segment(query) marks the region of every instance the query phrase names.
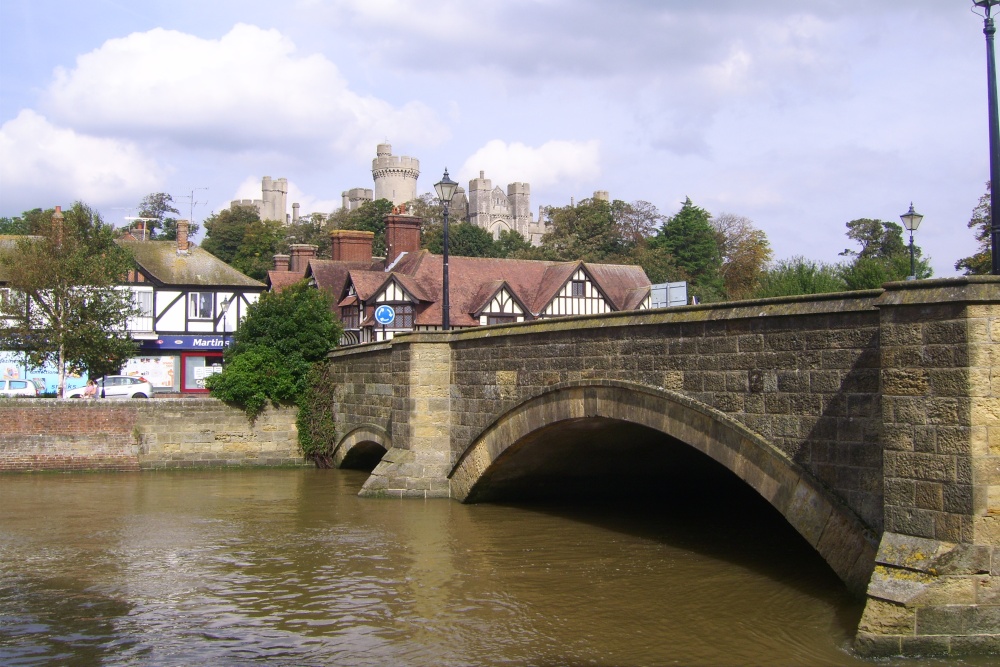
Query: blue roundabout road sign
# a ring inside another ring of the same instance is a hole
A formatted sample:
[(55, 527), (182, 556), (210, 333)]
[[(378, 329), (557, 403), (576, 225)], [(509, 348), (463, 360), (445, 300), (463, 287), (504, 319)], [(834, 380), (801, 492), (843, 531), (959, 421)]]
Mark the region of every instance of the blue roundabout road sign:
[(392, 324), (395, 319), (395, 311), (391, 306), (383, 304), (378, 306), (375, 310), (374, 315), (376, 322), (384, 326)]

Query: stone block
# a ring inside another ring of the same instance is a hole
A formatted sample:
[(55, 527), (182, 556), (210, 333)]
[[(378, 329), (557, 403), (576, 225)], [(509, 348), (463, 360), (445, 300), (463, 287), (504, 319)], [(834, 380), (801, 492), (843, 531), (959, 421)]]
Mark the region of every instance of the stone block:
[(916, 611), (908, 608), (901, 604), (869, 596), (858, 629), (858, 635), (890, 636), (909, 635), (914, 634), (916, 621)]
[(973, 622), (974, 612), (974, 607), (959, 604), (957, 605), (948, 605), (921, 607), (916, 609), (916, 635), (958, 635), (967, 634)]
[(903, 636), (901, 639), (901, 654), (907, 656), (931, 657), (936, 656), (945, 656), (951, 654), (951, 638), (946, 636), (945, 637), (933, 636)]

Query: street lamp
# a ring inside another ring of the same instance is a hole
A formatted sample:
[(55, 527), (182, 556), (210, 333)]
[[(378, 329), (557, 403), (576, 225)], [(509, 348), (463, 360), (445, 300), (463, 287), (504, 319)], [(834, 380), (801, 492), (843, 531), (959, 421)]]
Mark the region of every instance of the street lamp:
[(923, 216), (915, 211), (912, 201), (908, 211), (900, 216), (904, 226), (910, 233), (910, 239), (909, 243), (910, 253), (910, 266), (911, 270), (907, 280), (916, 280), (914, 246), (913, 237), (913, 232), (917, 230), (922, 220)]
[(1000, 275), (1000, 203), (998, 203), (998, 191), (1000, 191), (1000, 122), (997, 109), (998, 104), (994, 44), (995, 25), (991, 13), (991, 8), (1000, 4), (1000, 0), (973, 0), (973, 5), (985, 9), (984, 22), (984, 34), (986, 37), (987, 55), (988, 101), (991, 198), (990, 214), (991, 218), (991, 235), (992, 275)]
[(442, 294), (443, 298), (442, 329), (446, 331), (450, 329), (450, 305), (449, 282), (449, 211), (450, 203), (459, 184), (451, 180), (446, 167), (441, 180), (434, 185), (439, 200), (443, 206), (443, 279)]

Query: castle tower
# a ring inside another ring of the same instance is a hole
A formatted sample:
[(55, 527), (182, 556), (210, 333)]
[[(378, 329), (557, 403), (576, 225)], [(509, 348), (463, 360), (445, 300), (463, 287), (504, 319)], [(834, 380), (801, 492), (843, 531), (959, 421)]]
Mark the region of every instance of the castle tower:
[(342, 192), (342, 208), (350, 211), (358, 208), (367, 202), (373, 201), (373, 189), (353, 188)]
[(377, 156), (372, 163), (372, 173), (375, 185), (374, 190), (374, 199), (388, 199), (396, 206), (417, 199), (417, 180), (419, 176), (419, 160), (405, 156), (392, 156), (391, 151), (391, 145), (387, 143), (377, 145)]
[(261, 220), (274, 220), (287, 223), (287, 198), (288, 186), (286, 178), (272, 179), (268, 176), (264, 176), (262, 180), (262, 195), (263, 199), (259, 211)]
[(532, 220), (532, 216), (530, 208), (530, 187), (528, 183), (522, 182), (516, 182), (508, 185), (507, 192), (511, 217), (512, 228), (522, 234), (523, 236), (528, 237), (528, 227)]

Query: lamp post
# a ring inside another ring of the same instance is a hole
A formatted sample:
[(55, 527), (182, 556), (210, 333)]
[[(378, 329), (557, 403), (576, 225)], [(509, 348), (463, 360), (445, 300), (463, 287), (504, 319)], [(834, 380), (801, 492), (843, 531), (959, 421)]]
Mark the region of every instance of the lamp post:
[(990, 214), (991, 218), (991, 235), (992, 275), (1000, 275), (1000, 203), (998, 203), (998, 191), (1000, 191), (1000, 122), (997, 108), (998, 104), (994, 42), (995, 27), (990, 8), (1000, 5), (1000, 0), (973, 0), (973, 5), (985, 9), (984, 22), (984, 34), (986, 37), (987, 55), (988, 101), (989, 135), (991, 200)]
[(915, 211), (912, 201), (908, 211), (900, 216), (904, 226), (910, 233), (909, 247), (910, 251), (910, 274), (906, 280), (916, 280), (915, 265), (915, 257), (914, 250), (913, 233), (919, 226), (922, 220), (923, 216)]
[(439, 200), (443, 206), (443, 275), (442, 296), (443, 300), (442, 313), (442, 330), (450, 330), (450, 305), (449, 282), (449, 211), (450, 203), (459, 184), (451, 180), (446, 167), (442, 180), (434, 185)]

